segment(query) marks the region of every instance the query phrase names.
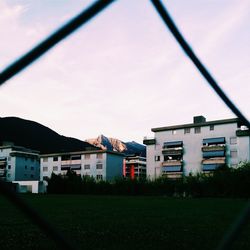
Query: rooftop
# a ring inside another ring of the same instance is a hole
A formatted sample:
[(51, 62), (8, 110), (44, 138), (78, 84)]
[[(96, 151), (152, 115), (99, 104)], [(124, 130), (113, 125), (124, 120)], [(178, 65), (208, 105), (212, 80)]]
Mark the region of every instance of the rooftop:
[(189, 128), (206, 126), (215, 125), (226, 124), (235, 123), (239, 124), (240, 122), (241, 121), (237, 118), (226, 119), (210, 121), (206, 121), (205, 117), (201, 116), (197, 116), (199, 117), (194, 117), (194, 121), (193, 123), (178, 125), (168, 126), (164, 127), (152, 128), (151, 131), (154, 132), (158, 132), (163, 131), (180, 129)]

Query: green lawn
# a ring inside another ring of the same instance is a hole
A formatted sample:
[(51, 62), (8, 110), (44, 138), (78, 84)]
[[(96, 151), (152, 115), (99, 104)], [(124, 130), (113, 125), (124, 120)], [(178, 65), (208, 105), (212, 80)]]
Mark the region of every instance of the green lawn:
[[(161, 197), (96, 196), (68, 195), (24, 195), (23, 197), (33, 206), (38, 209), (40, 213), (82, 249), (105, 249), (110, 250), (114, 249), (123, 250), (144, 249), (142, 250), (165, 249), (214, 249), (223, 235), (225, 231), (246, 203), (244, 200), (232, 199), (180, 199)], [(50, 240), (36, 227), (2, 197), (0, 195), (0, 249), (51, 249), (55, 248), (54, 243)], [(248, 226), (241, 235), (232, 249), (250, 249), (250, 227)]]

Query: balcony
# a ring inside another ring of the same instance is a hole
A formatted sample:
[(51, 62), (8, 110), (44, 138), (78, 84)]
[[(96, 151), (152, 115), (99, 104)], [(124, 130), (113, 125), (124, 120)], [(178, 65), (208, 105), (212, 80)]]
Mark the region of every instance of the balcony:
[(143, 144), (148, 145), (155, 145), (156, 143), (156, 139), (151, 137), (152, 138), (148, 137), (144, 137), (143, 142)]
[(203, 164), (202, 166), (202, 170), (205, 171), (214, 171), (215, 170), (223, 164)]
[(172, 166), (174, 165), (170, 166), (163, 166), (162, 169), (162, 173), (171, 172), (181, 172), (182, 170), (182, 166), (181, 165), (177, 166)]
[(223, 150), (219, 151), (207, 151), (203, 152), (203, 158), (209, 158), (220, 157), (224, 157), (225, 155), (225, 151)]
[(168, 156), (175, 155), (182, 155), (183, 153), (183, 149), (182, 147), (172, 148), (167, 148), (163, 147), (162, 149), (162, 153), (165, 155), (170, 155)]
[(61, 165), (68, 165), (81, 164), (81, 160), (62, 160), (61, 163)]
[(69, 164), (67, 165), (61, 165), (61, 169), (62, 171), (73, 170), (81, 170), (81, 164)]
[(225, 151), (225, 145), (211, 145), (209, 146), (203, 146), (202, 149), (203, 152), (214, 151)]
[(219, 137), (217, 138), (211, 138), (203, 139), (203, 145), (214, 145), (225, 144), (225, 137)]
[(225, 164), (226, 160), (225, 162), (225, 157), (214, 157), (216, 158), (211, 158), (202, 160), (202, 164)]
[(181, 160), (167, 160), (169, 161), (165, 161), (162, 163), (162, 167), (177, 166), (182, 166), (183, 165), (183, 161)]
[(0, 169), (0, 177), (6, 177), (6, 171), (7, 173), (6, 169)]

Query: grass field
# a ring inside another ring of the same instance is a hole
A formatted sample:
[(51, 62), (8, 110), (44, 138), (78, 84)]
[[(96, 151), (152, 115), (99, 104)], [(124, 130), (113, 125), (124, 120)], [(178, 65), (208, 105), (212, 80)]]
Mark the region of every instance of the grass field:
[[(66, 195), (24, 195), (23, 197), (61, 231), (82, 249), (114, 249), (125, 250), (141, 249), (145, 250), (162, 249), (214, 249), (223, 235), (225, 231), (246, 203), (244, 200), (230, 199), (180, 199), (160, 197), (96, 196)], [(55, 249), (54, 243), (49, 239), (34, 225), (28, 220), (16, 209), (0, 195), (0, 249)], [(232, 249), (250, 249), (250, 226), (246, 227)]]

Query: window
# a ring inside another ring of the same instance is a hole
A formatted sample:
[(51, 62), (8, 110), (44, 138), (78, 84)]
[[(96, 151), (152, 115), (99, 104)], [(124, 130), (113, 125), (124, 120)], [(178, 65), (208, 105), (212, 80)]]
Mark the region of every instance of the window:
[(27, 169), (27, 165), (25, 165), (25, 169)]
[(48, 162), (48, 158), (46, 157), (44, 157), (43, 160), (43, 162)]
[(9, 161), (11, 161), (11, 157), (9, 155), (8, 160)]
[(90, 154), (85, 154), (84, 157), (85, 161), (86, 160), (90, 159)]
[(184, 128), (184, 134), (190, 133), (190, 128)]
[(102, 169), (103, 167), (103, 165), (101, 164), (96, 164), (96, 169)]
[(34, 175), (32, 174), (29, 176), (32, 178), (34, 178)]
[(48, 171), (48, 167), (43, 167), (43, 171), (46, 172)]
[(71, 158), (71, 160), (81, 160), (81, 155), (72, 155)]
[(214, 129), (214, 125), (210, 125), (210, 131), (213, 131)]
[(237, 137), (230, 137), (230, 143), (231, 145), (236, 144), (237, 144)]
[(53, 161), (58, 161), (58, 157), (56, 155), (54, 158), (53, 156)]
[(8, 165), (8, 169), (11, 169), (11, 165)]
[(103, 178), (103, 176), (101, 175), (96, 175), (96, 179), (98, 180), (102, 180)]
[(58, 171), (58, 166), (53, 166), (53, 171)]
[(172, 134), (174, 135), (178, 132), (176, 130), (172, 130)]
[(194, 128), (195, 130), (194, 129), (195, 134), (201, 133), (201, 127), (196, 127)]
[(62, 155), (61, 158), (62, 161), (66, 161), (70, 160), (70, 155)]
[(89, 164), (87, 164), (85, 165), (84, 166), (85, 171), (86, 169), (90, 169), (90, 165)]
[(230, 157), (233, 158), (237, 158), (237, 150), (231, 150), (230, 153)]
[(34, 167), (32, 165), (31, 170), (34, 170)]
[(155, 156), (155, 161), (160, 161), (160, 156)]
[(98, 159), (102, 159), (103, 158), (103, 154), (96, 154), (96, 158)]
[(7, 176), (8, 177), (9, 177), (10, 179), (11, 175), (9, 172)]

